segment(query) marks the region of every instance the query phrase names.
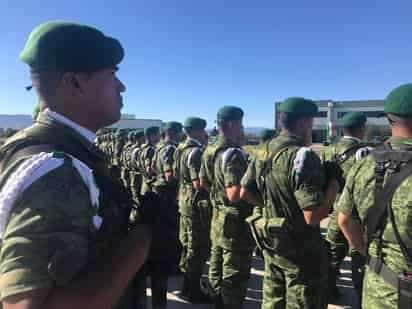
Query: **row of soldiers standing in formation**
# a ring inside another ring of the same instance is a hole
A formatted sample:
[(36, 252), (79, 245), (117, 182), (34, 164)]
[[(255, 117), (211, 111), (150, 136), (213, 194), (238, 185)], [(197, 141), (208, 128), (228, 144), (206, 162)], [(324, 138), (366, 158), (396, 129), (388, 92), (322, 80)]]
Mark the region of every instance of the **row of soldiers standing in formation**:
[[(165, 192), (157, 186), (169, 186), (173, 182), (172, 191), (179, 193), (168, 197), (167, 202), (178, 201), (180, 218), (179, 237), (182, 248), (179, 265), (184, 275), (181, 294), (194, 302), (202, 302), (210, 298), (217, 308), (240, 308), (245, 298), (250, 271), (253, 249), (256, 245), (262, 250), (265, 262), (265, 274), (263, 288), (263, 308), (324, 308), (339, 295), (336, 282), (340, 264), (349, 252), (352, 259), (352, 277), (359, 301), (362, 302), (364, 272), (371, 259), (366, 259), (365, 249), (346, 240), (354, 231), (345, 224), (349, 219), (338, 211), (344, 212), (351, 187), (346, 189), (346, 195), (341, 202), (343, 211), (337, 205), (338, 197), (353, 166), (360, 165), (364, 157), (368, 157), (372, 149), (363, 142), (367, 119), (364, 114), (355, 112), (346, 114), (341, 120), (344, 136), (336, 143), (323, 149), (319, 156), (308, 147), (311, 143), (312, 121), (318, 107), (310, 100), (294, 97), (286, 100), (279, 106), (282, 132), (275, 138), (271, 136), (257, 147), (256, 153), (249, 158), (242, 148), (243, 136), (243, 112), (239, 107), (229, 106), (221, 108), (217, 114), (219, 138), (206, 147), (205, 132), (206, 122), (199, 118), (188, 118), (184, 124), (187, 139), (178, 145), (182, 127), (176, 122), (166, 123), (164, 142), (156, 147), (159, 136), (158, 129), (150, 128), (144, 132), (147, 143), (142, 145), (142, 133), (130, 133), (121, 157), (122, 178), (130, 189), (137, 184), (161, 194)], [(375, 308), (376, 304), (396, 304), (398, 292), (383, 284), (382, 290), (392, 297), (382, 300), (372, 285), (372, 292), (363, 299), (364, 308)], [(199, 282), (205, 262), (209, 257), (210, 261), (207, 297), (200, 289)], [(319, 221), (329, 215), (330, 219), (326, 240), (320, 234)], [(355, 208), (348, 215), (360, 226), (364, 221)], [(380, 270), (375, 270), (376, 275), (382, 275)], [(148, 144), (152, 153), (147, 155)], [(133, 180), (136, 175), (143, 181)], [(161, 174), (160, 183), (155, 179)], [(151, 132), (157, 137), (151, 139)]]
[[(144, 307), (145, 277), (150, 274), (154, 309), (166, 307), (167, 275), (176, 270), (171, 268), (179, 258), (185, 278), (182, 290), (190, 299), (203, 301), (204, 295), (199, 292), (198, 281), (205, 259), (210, 255), (208, 293), (217, 308), (242, 308), (250, 272), (252, 251), (255, 244), (262, 249), (265, 265), (262, 307), (266, 309), (289, 308), (327, 308), (328, 276), (332, 279), (349, 245), (354, 253), (354, 277), (363, 275), (362, 304), (364, 309), (387, 308), (412, 308), (412, 208), (411, 180), (412, 170), (412, 83), (397, 87), (386, 98), (384, 110), (393, 135), (369, 154), (367, 149), (341, 152), (340, 147), (359, 138), (363, 126), (359, 116), (353, 116), (342, 144), (326, 150), (323, 161), (310, 149), (313, 121), (319, 110), (312, 100), (296, 97), (283, 100), (278, 109), (281, 134), (262, 144), (248, 161), (243, 149), (243, 110), (232, 106), (221, 108), (217, 114), (218, 140), (203, 149), (205, 122), (198, 118), (189, 120), (184, 126), (188, 137), (182, 146), (177, 144), (183, 127), (176, 123), (167, 124), (164, 141), (155, 148), (152, 159), (144, 162), (141, 174), (150, 176), (149, 190), (135, 201), (136, 224), (129, 226), (132, 200), (106, 167), (105, 156), (93, 144), (96, 131), (119, 121), (125, 87), (115, 74), (125, 52), (119, 41), (90, 26), (60, 21), (50, 21), (34, 28), (19, 58), (29, 66), (31, 79), (40, 101), (40, 112), (34, 125), (14, 135), (0, 148), (0, 294), (2, 307), (6, 309), (51, 308), (134, 308), (122, 305), (122, 295), (126, 297), (129, 283), (134, 282), (133, 296), (139, 295), (140, 305)], [(332, 249), (328, 251), (318, 223), (332, 211), (332, 221), (327, 238)], [(338, 193), (342, 192), (337, 207), (333, 209)], [(202, 241), (210, 242), (210, 250), (205, 250)], [(349, 240), (347, 246), (339, 231)], [(179, 227), (177, 208), (181, 213)], [(118, 152), (115, 146), (109, 153)], [(176, 238), (180, 229), (180, 243)]]

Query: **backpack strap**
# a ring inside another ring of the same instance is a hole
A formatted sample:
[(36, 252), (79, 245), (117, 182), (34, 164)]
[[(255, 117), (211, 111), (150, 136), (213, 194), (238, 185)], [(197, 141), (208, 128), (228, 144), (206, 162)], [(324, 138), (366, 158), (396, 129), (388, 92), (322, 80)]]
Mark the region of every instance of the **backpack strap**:
[[(397, 279), (398, 274), (395, 273), (383, 263), (382, 252), (382, 236), (387, 217), (391, 221), (395, 236), (407, 263), (408, 267), (412, 268), (412, 258), (411, 254), (402, 240), (394, 219), (392, 204), (392, 200), (396, 189), (400, 186), (403, 181), (412, 175), (412, 152), (408, 151), (393, 151), (388, 143), (385, 143), (380, 147), (371, 153), (375, 161), (375, 184), (374, 205), (368, 211), (365, 219), (365, 223), (367, 228), (367, 241), (368, 247), (373, 238), (377, 238), (378, 242), (377, 255), (377, 259), (368, 255), (368, 264), (371, 270), (382, 277), (388, 283), (397, 288), (398, 284)], [(388, 174), (386, 183), (383, 185), (386, 172)]]

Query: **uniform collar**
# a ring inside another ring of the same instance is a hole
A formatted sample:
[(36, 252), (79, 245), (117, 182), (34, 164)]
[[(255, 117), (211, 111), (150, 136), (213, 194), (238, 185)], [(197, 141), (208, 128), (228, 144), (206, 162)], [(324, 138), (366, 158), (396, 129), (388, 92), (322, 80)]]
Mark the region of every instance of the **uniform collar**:
[(348, 139), (353, 140), (359, 143), (362, 143), (362, 140), (358, 138), (357, 137), (344, 135), (343, 138), (344, 139)]
[(94, 142), (96, 138), (96, 134), (89, 130), (83, 127), (66, 117), (62, 115), (47, 108), (47, 109), (42, 112), (47, 116), (47, 117), (64, 125), (69, 127), (88, 140), (89, 142), (94, 143)]
[(188, 136), (187, 143), (191, 143), (196, 145), (197, 146), (201, 147), (202, 145), (202, 143), (196, 139), (189, 137)]

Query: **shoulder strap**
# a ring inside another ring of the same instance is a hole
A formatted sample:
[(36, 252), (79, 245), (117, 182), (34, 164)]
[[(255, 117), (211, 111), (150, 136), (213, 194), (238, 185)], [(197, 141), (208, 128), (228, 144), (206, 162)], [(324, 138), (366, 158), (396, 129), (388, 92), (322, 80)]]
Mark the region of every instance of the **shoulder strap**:
[(338, 164), (342, 164), (346, 161), (351, 157), (356, 154), (357, 150), (363, 146), (362, 144), (358, 144), (349, 148), (342, 153), (335, 153), (335, 160), (336, 160)]
[(221, 169), (222, 173), (224, 173), (226, 166), (229, 161), (235, 152), (237, 152), (241, 153), (242, 157), (246, 163), (247, 161), (247, 157), (243, 149), (239, 147), (232, 147), (225, 149), (225, 150), (222, 156), (222, 160)]
[(180, 177), (180, 161), (182, 157), (184, 151), (187, 149), (198, 147), (197, 145), (189, 144), (188, 144), (181, 148), (176, 148), (175, 152), (174, 165), (174, 171), (175, 177), (179, 179)]
[[(412, 175), (412, 152), (404, 151), (393, 151), (389, 144), (384, 143), (379, 149), (371, 152), (376, 164), (375, 169), (375, 184), (374, 205), (368, 210), (365, 221), (367, 228), (367, 242), (369, 243), (376, 232), (383, 228), (384, 221), (387, 216), (391, 219), (395, 235), (404, 255), (408, 262), (412, 267), (412, 259), (409, 255), (408, 250), (401, 239), (393, 218), (392, 201), (395, 191), (403, 181)], [(384, 178), (386, 173), (389, 173), (385, 186), (383, 186)]]

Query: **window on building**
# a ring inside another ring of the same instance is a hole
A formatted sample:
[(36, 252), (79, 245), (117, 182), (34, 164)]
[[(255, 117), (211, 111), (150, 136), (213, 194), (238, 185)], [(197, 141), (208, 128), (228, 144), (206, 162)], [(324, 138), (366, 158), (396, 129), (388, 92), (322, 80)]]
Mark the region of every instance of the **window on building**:
[(327, 117), (327, 113), (329, 112), (326, 111), (318, 111), (317, 115), (315, 116), (318, 118), (325, 118)]
[[(360, 112), (365, 114), (368, 118), (374, 118), (379, 117), (382, 113), (382, 111), (360, 111)], [(342, 118), (344, 115), (348, 113), (349, 112), (338, 112), (338, 118)]]

